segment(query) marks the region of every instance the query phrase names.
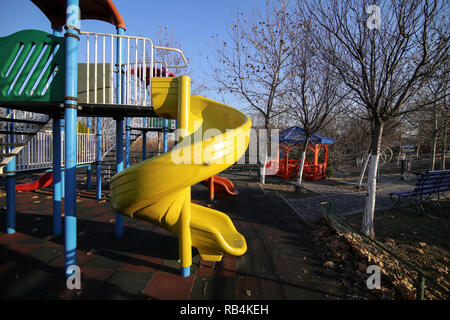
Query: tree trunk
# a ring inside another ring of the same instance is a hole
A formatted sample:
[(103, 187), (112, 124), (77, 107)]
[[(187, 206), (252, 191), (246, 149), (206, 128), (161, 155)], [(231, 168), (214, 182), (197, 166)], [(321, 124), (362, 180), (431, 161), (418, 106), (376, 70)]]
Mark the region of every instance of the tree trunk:
[(435, 169), (435, 161), (438, 136), (437, 134), (438, 130), (438, 124), (437, 107), (437, 103), (434, 103), (435, 106), (434, 111), (434, 124), (432, 137), (433, 137), (432, 149), (431, 162), (431, 171), (434, 171)]
[(370, 163), (368, 175), (367, 190), (365, 208), (363, 219), (362, 232), (367, 236), (373, 238), (375, 237), (374, 226), (375, 202), (376, 200), (376, 180), (380, 150), (383, 130), (383, 122), (375, 123), (374, 132), (372, 139), (371, 154), (370, 159)]
[(309, 141), (309, 138), (307, 138), (303, 147), (301, 155), (301, 160), (300, 164), (299, 169), (295, 191), (297, 194), (301, 193), (302, 184), (302, 180), (305, 162), (306, 158), (306, 154)]
[(355, 189), (357, 189), (361, 188), (363, 179), (365, 174), (370, 157), (370, 148), (367, 153), (366, 158), (364, 160), (363, 165), (361, 169), (360, 176), (358, 183), (355, 187)]
[(447, 109), (443, 112), (442, 129), (442, 144), (441, 155), (442, 161), (441, 166), (442, 170), (446, 170), (446, 157), (447, 139), (447, 135), (448, 115), (448, 109)]
[(260, 176), (260, 182), (261, 184), (265, 184), (266, 169), (267, 157), (267, 149), (266, 149), (264, 157), (262, 163), (261, 161)]
[[(270, 142), (270, 138), (271, 134), (270, 129), (270, 118), (266, 115), (265, 122), (266, 135), (264, 143), (266, 144), (265, 152), (263, 158), (261, 162), (260, 175), (260, 182), (261, 184), (265, 184), (266, 172), (266, 166), (268, 158), (268, 150), (270, 150), (271, 143)], [(259, 140), (261, 144), (262, 141), (261, 136)]]

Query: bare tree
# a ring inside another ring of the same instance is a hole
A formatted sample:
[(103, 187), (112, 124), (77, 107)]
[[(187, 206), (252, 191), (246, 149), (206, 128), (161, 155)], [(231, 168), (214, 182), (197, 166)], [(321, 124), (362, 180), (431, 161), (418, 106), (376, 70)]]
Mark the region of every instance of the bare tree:
[[(196, 77), (192, 77), (194, 67), (191, 62), (193, 60), (189, 57), (185, 57), (189, 66), (183, 67), (185, 63), (179, 53), (174, 51), (163, 50), (159, 50), (155, 50), (155, 65), (163, 70), (167, 67), (168, 71), (176, 75), (176, 76), (185, 75), (191, 76), (191, 93), (196, 95), (205, 94), (207, 90), (205, 83)], [(162, 47), (173, 48), (180, 49), (185, 55), (186, 53), (183, 44), (183, 40), (177, 35), (174, 27), (167, 25), (163, 26), (158, 26), (158, 30), (156, 34), (155, 45)], [(170, 66), (179, 66), (176, 68), (170, 68)], [(162, 70), (160, 74), (164, 74)]]
[[(439, 135), (440, 131), (442, 133), (446, 132), (447, 120), (445, 101), (445, 98), (439, 101), (438, 96), (444, 93), (447, 89), (447, 83), (443, 81), (436, 83), (435, 81), (431, 81), (428, 87), (432, 94), (436, 100), (433, 104), (432, 113), (433, 124), (432, 135), (432, 143), (431, 162), (430, 166), (431, 170), (435, 170), (435, 162), (437, 151), (437, 147)], [(445, 150), (444, 144), (445, 138), (443, 133), (442, 138), (443, 145), (442, 150)], [(445, 167), (445, 159), (442, 163), (442, 169), (446, 168)], [(441, 116), (441, 121), (439, 121), (439, 116)], [(443, 155), (445, 156), (445, 152)]]
[[(212, 76), (217, 84), (219, 93), (234, 94), (244, 103), (244, 108), (256, 111), (264, 120), (264, 128), (270, 131), (271, 127), (271, 120), (287, 110), (280, 102), (285, 91), (284, 87), (290, 74), (292, 47), (289, 40), (294, 29), (287, 10), (285, 2), (281, 1), (272, 2), (266, 1), (265, 13), (255, 12), (251, 15), (237, 12), (229, 31), (229, 41), (221, 41), (216, 53), (216, 58), (220, 65), (212, 69)], [(262, 164), (262, 183), (264, 183), (264, 177), (265, 159)], [(265, 158), (267, 159), (267, 145)]]
[(346, 95), (339, 80), (331, 70), (329, 64), (323, 64), (317, 51), (317, 47), (314, 41), (315, 26), (312, 24), (310, 19), (306, 18), (299, 24), (291, 40), (295, 50), (291, 58), (293, 67), (289, 83), (289, 91), (285, 98), (286, 104), (289, 109), (289, 113), (296, 121), (300, 123), (304, 131), (305, 139), (301, 152), (301, 160), (297, 179), (296, 190), (297, 194), (301, 192), (302, 180), (303, 173), (307, 148), (313, 134), (317, 133), (325, 127), (333, 118), (337, 113), (338, 107), (342, 106)]
[[(315, 22), (321, 29), (316, 33), (322, 54), (322, 58), (334, 68), (342, 81), (351, 90), (353, 103), (361, 109), (371, 124), (371, 154), (366, 202), (362, 230), (366, 235), (374, 237), (374, 217), (376, 193), (376, 177), (381, 141), (385, 122), (416, 110), (421, 107), (410, 103), (423, 87), (425, 83), (436, 71), (441, 62), (445, 58), (449, 48), (448, 37), (448, 26), (442, 19), (449, 4), (444, 0), (410, 0), (376, 1), (354, 0), (332, 1), (313, 0), (306, 6), (315, 18)], [(434, 99), (428, 99), (430, 104)], [(303, 2), (298, 3), (303, 7)]]
[[(441, 140), (441, 169), (445, 171), (446, 167), (447, 135), (449, 120), (449, 106), (448, 102), (450, 73), (450, 63), (448, 57), (443, 61), (443, 65), (436, 77), (431, 80), (428, 87), (435, 101), (433, 102), (434, 106), (433, 110), (434, 118), (433, 142), (432, 157), (432, 163), (431, 161), (432, 170), (434, 170), (436, 153), (437, 140), (440, 132)], [(439, 115), (441, 121), (438, 121)]]

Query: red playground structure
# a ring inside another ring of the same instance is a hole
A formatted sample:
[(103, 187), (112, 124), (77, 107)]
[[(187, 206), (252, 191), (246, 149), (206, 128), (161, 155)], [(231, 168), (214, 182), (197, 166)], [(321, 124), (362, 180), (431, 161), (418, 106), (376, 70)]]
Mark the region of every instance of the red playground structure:
[(235, 196), (239, 194), (231, 180), (215, 175), (201, 182), (202, 185), (206, 186), (209, 190), (209, 199), (213, 202), (214, 198), (216, 192), (219, 198), (225, 198), (231, 195)]
[[(304, 130), (297, 126), (296, 126), (280, 131), (279, 142), (278, 163), (278, 170), (276, 174), (286, 180), (297, 177), (299, 170), (300, 160), (290, 160), (289, 155), (290, 151), (301, 147), (305, 142)], [(305, 159), (305, 163), (303, 173), (303, 178), (309, 180), (315, 181), (324, 178), (327, 172), (327, 167), (328, 145), (334, 143), (333, 139), (317, 133), (312, 135), (307, 147), (307, 148), (313, 152), (313, 159)], [(319, 156), (322, 149), (324, 153), (323, 162), (319, 162)], [(274, 161), (271, 161), (267, 166), (272, 166)]]

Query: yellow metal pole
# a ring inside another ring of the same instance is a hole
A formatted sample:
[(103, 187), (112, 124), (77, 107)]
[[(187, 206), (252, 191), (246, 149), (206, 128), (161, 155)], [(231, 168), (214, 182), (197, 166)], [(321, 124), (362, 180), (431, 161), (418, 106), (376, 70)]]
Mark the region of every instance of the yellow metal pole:
[[(178, 239), (179, 243), (179, 253), (181, 269), (181, 275), (187, 278), (190, 274), (190, 267), (192, 263), (192, 252), (191, 248), (192, 244), (190, 229), (191, 211), (191, 188), (190, 186), (185, 189), (185, 198), (183, 206), (181, 210), (179, 221), (179, 235)], [(179, 139), (189, 135), (190, 128), (189, 127), (190, 99), (190, 78), (187, 76), (181, 76), (179, 79), (178, 110), (178, 128), (180, 132)]]

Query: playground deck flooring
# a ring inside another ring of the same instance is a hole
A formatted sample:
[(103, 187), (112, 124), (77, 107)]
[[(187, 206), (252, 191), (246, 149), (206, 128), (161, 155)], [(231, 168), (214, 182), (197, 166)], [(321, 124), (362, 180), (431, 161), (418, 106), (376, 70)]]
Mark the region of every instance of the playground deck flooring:
[[(124, 217), (124, 236), (121, 240), (114, 237), (115, 215), (108, 200), (96, 201), (94, 191), (87, 191), (83, 182), (79, 185), (77, 201), (78, 226), (77, 263), (81, 269), (81, 290), (67, 290), (64, 274), (64, 237), (52, 237), (52, 188), (31, 192), (17, 192), (16, 197), (16, 233), (11, 235), (4, 234), (5, 208), (1, 209), (0, 258), (0, 299), (149, 299), (164, 300), (187, 299), (199, 300), (268, 299), (280, 300), (291, 299), (371, 299), (370, 293), (355, 289), (358, 285), (353, 282), (362, 280), (343, 270), (325, 268), (319, 244), (314, 237), (310, 227), (302, 221), (283, 199), (272, 192), (265, 191), (256, 181), (243, 177), (232, 180), (240, 191), (239, 196), (220, 199), (211, 204), (207, 201), (207, 189), (199, 185), (193, 186), (192, 193), (193, 201), (223, 211), (231, 217), (238, 231), (246, 237), (248, 250), (242, 257), (224, 255), (222, 262), (213, 263), (201, 261), (198, 252), (193, 248), (193, 263), (190, 277), (184, 278), (179, 275), (177, 239), (165, 230), (150, 224)], [(4, 204), (4, 195), (0, 201)]]

